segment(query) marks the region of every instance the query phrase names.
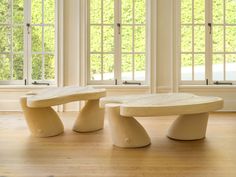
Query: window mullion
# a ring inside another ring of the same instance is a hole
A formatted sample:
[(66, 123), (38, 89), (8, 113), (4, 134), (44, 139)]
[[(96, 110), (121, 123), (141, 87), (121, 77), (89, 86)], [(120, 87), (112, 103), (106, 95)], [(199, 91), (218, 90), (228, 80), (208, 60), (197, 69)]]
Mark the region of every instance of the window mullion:
[(13, 0), (10, 1), (11, 5), (10, 10), (11, 8), (10, 13), (11, 18), (10, 25), (11, 34), (10, 49), (10, 77), (11, 79), (9, 80), (13, 80), (13, 34), (14, 36), (13, 29), (13, 22), (14, 24), (13, 19)]
[[(205, 8), (205, 28), (206, 44), (205, 48), (206, 52), (206, 60), (205, 67), (206, 79), (208, 79), (208, 83), (210, 84), (213, 83), (213, 78), (212, 80), (213, 73), (212, 75), (213, 68), (212, 70), (213, 65), (212, 58), (213, 60), (212, 47), (212, 30), (213, 29), (209, 29), (208, 23), (212, 24), (211, 25), (211, 28), (213, 27), (212, 20), (212, 0), (205, 0), (206, 7)], [(211, 34), (210, 35), (210, 30), (211, 30)]]
[(223, 7), (223, 46), (224, 54), (224, 58), (223, 63), (224, 61), (223, 66), (223, 78), (225, 82), (226, 78), (226, 57), (225, 53), (226, 49), (226, 40), (225, 42), (226, 36), (226, 25), (225, 27), (226, 21), (226, 17), (225, 19), (226, 13), (226, 1), (224, 0)]
[(104, 57), (103, 53), (104, 49), (104, 46), (103, 35), (104, 37), (103, 33), (104, 29), (103, 22), (104, 22), (103, 18), (104, 12), (103, 14), (104, 11), (103, 0), (101, 0), (101, 80), (103, 81), (104, 70), (103, 65), (104, 67), (103, 55)]
[(30, 21), (31, 11), (30, 13), (31, 5), (31, 1), (29, 0), (25, 0), (24, 3), (24, 25), (23, 23), (24, 27), (24, 69), (23, 76), (26, 81), (25, 85), (30, 83), (31, 64), (30, 66), (31, 58), (31, 51), (30, 53), (31, 45), (31, 33), (28, 28), (27, 26), (28, 22), (30, 25)]
[(134, 55), (135, 51), (134, 47), (135, 49), (134, 43), (135, 45), (135, 39), (134, 41), (135, 36), (134, 31), (135, 33), (135, 19), (134, 21), (135, 17), (135, 4), (134, 6), (135, 1), (133, 0), (132, 3), (132, 11), (133, 9), (132, 16), (133, 20), (131, 21), (133, 21), (132, 28), (132, 80), (135, 80), (135, 62)]
[(194, 19), (194, 0), (192, 0), (192, 81), (194, 81), (195, 80), (194, 75), (194, 68), (195, 70), (194, 63), (194, 26), (195, 28)]
[(45, 80), (44, 75), (45, 77), (45, 48), (44, 44), (45, 42), (44, 43), (45, 37), (45, 33), (44, 35), (45, 29), (44, 23), (45, 25), (44, 20), (45, 22), (44, 17), (44, 0), (42, 0), (42, 74), (41, 72), (42, 76), (42, 80), (44, 81)]
[[(27, 51), (28, 49), (27, 53), (29, 54), (27, 54), (28, 58), (27, 57), (28, 67), (27, 65), (28, 73), (28, 84), (31, 84), (32, 82), (32, 26), (30, 26), (30, 31), (29, 31), (27, 36), (28, 38), (28, 42)], [(31, 2), (32, 4), (31, 0), (28, 0), (29, 4), (28, 2), (28, 14), (27, 14), (28, 22), (29, 24), (33, 23), (30, 21), (32, 21), (31, 14), (32, 16)]]
[[(114, 8), (115, 12), (115, 31), (114, 29), (115, 33), (115, 52), (114, 71), (115, 77), (113, 78), (117, 79), (117, 84), (121, 84), (121, 75), (122, 71), (121, 66), (122, 61), (121, 50), (121, 42), (122, 26), (119, 27), (118, 24), (121, 24), (121, 0), (115, 0)], [(120, 35), (119, 32), (119, 31), (121, 31)]]
[(59, 11), (59, 2), (56, 0), (54, 0), (54, 3), (56, 8), (54, 10), (54, 20), (55, 18), (54, 25), (53, 23), (55, 33), (54, 34), (55, 42), (54, 40), (54, 45), (55, 47), (53, 55), (54, 55), (55, 61), (54, 65), (55, 69), (55, 80), (58, 86), (59, 82), (58, 81), (59, 71), (58, 73), (59, 67), (59, 59), (58, 55), (59, 57), (58, 53), (59, 55), (58, 49), (59, 45), (58, 44), (59, 42), (58, 37), (59, 29), (58, 31), (59, 26), (58, 23), (59, 17), (57, 12)]

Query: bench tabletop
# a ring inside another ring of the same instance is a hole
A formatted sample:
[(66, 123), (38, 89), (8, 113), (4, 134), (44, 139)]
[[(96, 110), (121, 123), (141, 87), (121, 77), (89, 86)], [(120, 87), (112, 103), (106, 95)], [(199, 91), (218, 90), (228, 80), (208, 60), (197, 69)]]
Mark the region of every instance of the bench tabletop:
[(35, 95), (27, 97), (27, 105), (30, 107), (45, 107), (58, 105), (63, 104), (70, 102), (82, 100), (95, 100), (105, 96), (106, 94), (106, 90), (104, 89), (96, 89), (88, 86), (86, 87), (69, 86), (67, 87), (51, 88), (43, 91)]
[(140, 117), (172, 115), (185, 114), (193, 114), (214, 111), (223, 108), (223, 102), (222, 98), (209, 96), (198, 96), (193, 94), (185, 93), (161, 93), (159, 94), (133, 95), (122, 96), (116, 97), (105, 97), (100, 100), (100, 106), (103, 107), (110, 104), (118, 104), (120, 107), (120, 114), (124, 116), (135, 116)]

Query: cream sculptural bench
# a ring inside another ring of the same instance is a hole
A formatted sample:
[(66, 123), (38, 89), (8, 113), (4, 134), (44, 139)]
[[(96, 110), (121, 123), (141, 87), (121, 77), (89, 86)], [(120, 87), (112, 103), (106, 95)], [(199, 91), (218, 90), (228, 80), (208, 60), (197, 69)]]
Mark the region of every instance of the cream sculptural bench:
[(160, 94), (138, 95), (100, 98), (100, 107), (105, 108), (105, 116), (108, 117), (111, 129), (111, 133), (114, 145), (127, 148), (140, 147), (146, 146), (150, 144), (150, 139), (144, 128), (138, 123), (134, 117), (149, 117), (156, 116), (179, 115), (179, 116), (170, 127), (167, 136), (170, 138), (178, 140), (196, 140), (204, 138), (206, 133), (209, 112), (223, 108), (223, 99), (216, 97), (199, 96), (185, 93), (171, 93), (169, 94)]
[(99, 98), (106, 96), (106, 91), (103, 89), (95, 89), (91, 87), (71, 87), (54, 88), (48, 89), (37, 94), (30, 94), (23, 96), (20, 100), (22, 109), (26, 119), (27, 123), (32, 135), (36, 137), (46, 137), (55, 136), (59, 134), (63, 133), (64, 129), (63, 125), (57, 113), (50, 107), (75, 101), (86, 100), (86, 104), (81, 111), (80, 111), (73, 128), (74, 131), (81, 132), (86, 132), (95, 131), (103, 128), (104, 118), (104, 109), (99, 108)]

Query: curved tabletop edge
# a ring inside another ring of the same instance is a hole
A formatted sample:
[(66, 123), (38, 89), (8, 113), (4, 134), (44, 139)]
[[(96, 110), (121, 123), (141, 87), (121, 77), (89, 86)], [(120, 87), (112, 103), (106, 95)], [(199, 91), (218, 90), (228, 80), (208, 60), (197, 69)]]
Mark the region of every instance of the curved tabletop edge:
[(90, 89), (86, 91), (86, 89), (85, 89), (81, 91), (78, 88), (77, 92), (76, 90), (74, 90), (70, 92), (70, 90), (67, 90), (66, 93), (62, 93), (67, 89), (70, 89), (71, 87), (69, 88), (65, 87), (67, 88), (62, 89), (64, 88), (55, 89), (55, 93), (53, 93), (53, 89), (47, 90), (34, 96), (28, 96), (27, 101), (27, 105), (30, 107), (36, 107), (34, 108), (45, 107), (54, 106), (64, 104), (75, 101), (86, 100), (96, 100), (106, 96), (106, 90), (104, 89)]

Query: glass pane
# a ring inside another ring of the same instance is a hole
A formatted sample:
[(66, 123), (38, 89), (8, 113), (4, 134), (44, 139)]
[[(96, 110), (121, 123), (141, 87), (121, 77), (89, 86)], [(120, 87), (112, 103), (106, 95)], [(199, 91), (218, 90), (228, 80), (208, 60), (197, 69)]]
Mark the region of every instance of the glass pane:
[(230, 55), (226, 55), (226, 80), (236, 80), (236, 54), (228, 54)]
[(42, 0), (31, 0), (31, 13), (32, 17), (31, 15), (32, 20), (32, 24), (41, 24), (42, 22)]
[(181, 0), (181, 24), (192, 24), (192, 0)]
[(139, 27), (135, 27), (134, 36), (135, 37), (134, 42), (134, 51), (139, 52), (145, 52), (145, 28), (146, 27), (143, 26)]
[(45, 62), (45, 74), (44, 72), (45, 76), (44, 75), (45, 79), (50, 80), (54, 80), (55, 78), (55, 59), (54, 55), (45, 55), (45, 60), (44, 58)]
[(101, 55), (93, 54), (91, 55), (90, 56), (90, 74), (91, 80), (101, 80)]
[(225, 0), (226, 10), (225, 14), (226, 18), (226, 24), (236, 24), (236, 17), (235, 19), (236, 13), (236, 1), (234, 0)]
[(113, 52), (114, 50), (114, 30), (113, 26), (104, 26), (103, 29), (103, 51), (106, 52)]
[(134, 6), (135, 10), (135, 14), (134, 21), (135, 19), (135, 24), (145, 24), (146, 14), (146, 0), (136, 0), (134, 1), (135, 5), (135, 8)]
[(213, 52), (223, 52), (224, 50), (224, 30), (223, 26), (213, 26), (212, 38), (213, 40), (212, 46), (213, 48)]
[(105, 54), (107, 55), (103, 55), (103, 80), (114, 80), (114, 55), (112, 54)]
[(42, 78), (42, 55), (32, 55), (32, 79), (35, 80), (41, 80)]
[(55, 31), (53, 26), (45, 26), (44, 29), (45, 30), (44, 35), (44, 50), (48, 52), (48, 51), (52, 51), (52, 52), (54, 51), (55, 37)]
[(101, 41), (101, 26), (90, 26), (90, 51), (93, 52), (101, 52), (101, 44), (102, 46)]
[(23, 24), (24, 22), (24, 0), (13, 0), (13, 19), (14, 23)]
[(7, 0), (1, 0), (0, 7), (0, 23), (10, 23), (11, 17), (11, 12), (10, 14), (11, 10), (11, 1)]
[(226, 52), (236, 52), (236, 26), (226, 26), (226, 42), (225, 40), (226, 44)]
[(205, 22), (205, 0), (194, 0), (194, 23), (197, 24), (204, 24)]
[(205, 52), (205, 26), (195, 26), (194, 29), (194, 51), (197, 52)]
[(131, 26), (122, 26), (122, 45), (121, 43), (122, 47), (122, 52), (132, 52), (133, 42), (133, 37), (132, 39), (133, 33), (132, 33), (133, 31)]
[(181, 80), (192, 80), (192, 55), (190, 54), (182, 54), (181, 57)]
[(195, 54), (194, 57), (194, 80), (205, 80), (205, 55), (203, 54)]
[(191, 52), (192, 50), (192, 27), (190, 26), (183, 26), (182, 24), (181, 33), (181, 51), (184, 52)]
[(143, 80), (141, 81), (145, 80), (145, 74), (146, 58), (144, 54), (135, 54), (134, 57), (134, 62), (135, 62), (134, 64), (135, 68), (134, 79), (137, 80)]
[(0, 80), (10, 80), (11, 78), (11, 72), (10, 67), (11, 69), (10, 55), (0, 54)]
[(24, 58), (23, 54), (15, 54), (13, 57), (13, 76), (14, 80), (23, 80), (23, 70)]
[(123, 54), (122, 57), (122, 80), (132, 80), (133, 78), (133, 62), (132, 55), (128, 54)]
[(214, 54), (213, 57), (213, 65), (212, 69), (213, 73), (213, 80), (216, 81), (224, 80), (224, 55), (218, 54)]
[(44, 23), (47, 24), (54, 24), (55, 10), (55, 0), (44, 0)]
[(224, 0), (213, 0), (212, 4), (213, 8), (213, 23), (216, 24), (223, 24), (224, 14)]
[(37, 52), (41, 52), (42, 50), (42, 27), (38, 26), (33, 26), (32, 29), (32, 51)]
[(90, 0), (90, 24), (101, 24), (101, 0)]
[(0, 40), (1, 38), (0, 47), (0, 52), (8, 52), (10, 51), (11, 41), (11, 28), (6, 26), (0, 26)]
[(122, 7), (122, 24), (132, 24), (133, 22), (133, 0), (123, 0), (121, 1), (122, 5), (121, 5)]
[(103, 23), (106, 24), (114, 24), (114, 0), (103, 0)]
[(15, 52), (19, 52), (24, 50), (24, 31), (23, 27), (17, 27), (13, 28), (13, 51)]

